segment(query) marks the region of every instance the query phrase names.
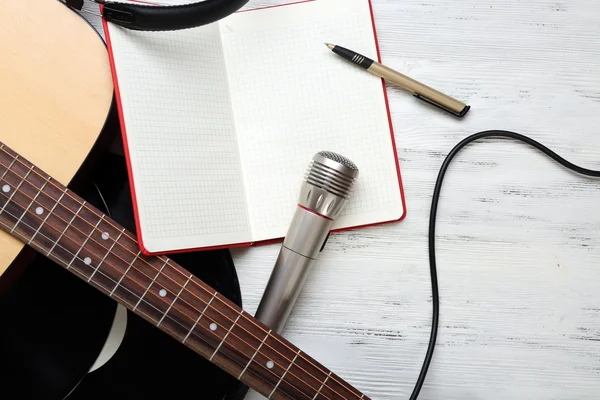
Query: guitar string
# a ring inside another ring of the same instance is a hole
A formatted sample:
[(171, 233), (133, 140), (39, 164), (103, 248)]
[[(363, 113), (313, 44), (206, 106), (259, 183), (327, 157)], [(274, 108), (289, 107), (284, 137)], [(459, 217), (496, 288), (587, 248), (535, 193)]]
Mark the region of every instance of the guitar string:
[[(170, 320), (186, 330), (188, 329), (176, 320), (168, 315), (164, 313), (149, 302), (142, 298), (146, 296), (139, 296), (125, 286), (120, 287), (124, 289), (133, 295), (135, 300), (140, 300), (156, 310)], [(74, 258), (85, 263), (85, 261), (58, 243), (56, 247), (59, 247)], [(295, 386), (290, 382), (285, 380), (285, 378), (281, 378), (281, 381), (285, 381), (291, 386), (295, 389), (299, 391), (308, 398), (312, 398), (310, 393), (306, 393), (301, 389)], [(191, 329), (194, 336), (195, 337), (206, 343), (210, 346), (209, 342), (196, 334), (196, 330), (198, 326), (196, 322)], [(107, 288), (100, 283), (95, 281), (89, 281), (94, 285), (96, 285), (103, 289), (106, 293), (111, 293), (111, 289)], [(259, 367), (267, 372), (271, 373), (276, 379), (280, 377), (273, 371), (265, 367), (261, 364), (257, 363)], [(117, 284), (116, 286), (117, 288), (118, 282), (100, 270), (98, 268), (97, 273), (102, 274), (106, 278), (113, 283)], [(15, 225), (15, 229), (19, 225), (24, 225), (31, 229), (35, 231), (36, 228), (23, 221), (21, 221)], [(239, 367), (243, 368), (246, 366), (236, 361), (225, 353), (221, 353), (239, 366)], [(114, 293), (108, 297), (115, 297), (119, 298), (123, 302), (132, 305), (129, 301)], [(50, 254), (50, 256), (58, 260), (62, 263), (68, 264), (68, 261), (62, 259), (54, 254)], [(19, 218), (10, 212), (5, 209), (1, 214), (7, 214), (19, 221)], [(16, 230), (12, 232), (19, 235), (26, 241), (29, 241), (26, 235)], [(70, 268), (72, 269), (83, 277), (87, 279), (88, 277), (81, 271), (76, 268)], [(143, 314), (147, 316), (149, 319), (158, 323), (153, 317), (142, 311), (138, 307), (138, 311)], [(214, 322), (218, 322), (211, 318), (205, 312), (201, 315), (208, 320)], [(41, 232), (39, 232), (36, 234), (42, 236), (48, 239), (52, 243), (54, 243), (53, 240)], [(128, 278), (133, 282), (139, 286), (140, 288), (144, 288), (144, 286), (132, 278)], [(32, 242), (37, 247), (42, 251), (46, 251), (42, 245)], [(13, 229), (12, 227), (0, 220), (0, 224), (4, 225), (7, 229)], [(211, 334), (216, 337), (217, 341), (222, 339), (214, 332), (210, 331)], [(20, 207), (25, 207), (15, 201), (14, 204)], [(3, 194), (3, 196), (7, 201), (9, 197)], [(263, 378), (260, 379), (266, 382), (264, 383), (271, 384)], [(110, 266), (115, 270), (118, 271), (115, 267), (107, 263)], [(297, 377), (301, 383), (307, 383)], [(240, 351), (234, 346), (232, 346), (233, 349)], [(8, 205), (9, 204), (8, 200), (5, 204)], [(94, 267), (90, 264), (90, 268)], [(308, 387), (312, 389), (312, 385)], [(151, 294), (155, 297), (157, 295)], [(24, 212), (28, 212), (25, 209)], [(55, 229), (57, 232), (59, 231)], [(242, 342), (244, 341), (240, 339)], [(251, 348), (253, 347), (249, 345)], [(325, 397), (325, 395), (321, 395)]]
[[(11, 169), (9, 169), (0, 162), (0, 166), (7, 168), (7, 171), (15, 175), (25, 183), (31, 186), (45, 196), (53, 201), (57, 201), (45, 192), (41, 191), (36, 185), (27, 180), (22, 180), (24, 178)], [(361, 395), (354, 393), (355, 388), (349, 388), (345, 385), (341, 383), (334, 377), (330, 377), (329, 379), (334, 381), (357, 397)], [(266, 347), (272, 350), (286, 361), (292, 364), (292, 360), (288, 358), (270, 345), (265, 343)], [(319, 384), (323, 384), (325, 382), (319, 379), (298, 365), (296, 365), (299, 369), (312, 378)], [(228, 321), (233, 323), (235, 326), (235, 322), (217, 309), (211, 306), (210, 308), (214, 310), (222, 316)], [(52, 185), (62, 193), (65, 193), (79, 204), (82, 204), (67, 192), (63, 191), (56, 185), (49, 181)], [(241, 315), (249, 322), (260, 329), (261, 329), (262, 333), (269, 333), (244, 315)], [(308, 359), (300, 355), (298, 356), (322, 372), (326, 374), (322, 369), (315, 365)], [(182, 289), (183, 287), (168, 276), (163, 274), (159, 274), (173, 282), (178, 289)], [(289, 374), (297, 378), (303, 383), (307, 384), (311, 389), (316, 390), (316, 389), (290, 371)], [(246, 329), (240, 326), (240, 328), (250, 335), (255, 339), (260, 341), (261, 339)], [(203, 305), (207, 305), (207, 303), (193, 293), (184, 288), (189, 293), (194, 297), (200, 301)], [(112, 241), (117, 245), (133, 255), (136, 255), (117, 241)], [(137, 259), (145, 263), (154, 271), (159, 272), (156, 268), (144, 260), (137, 257)], [(336, 395), (341, 396), (337, 391), (328, 385), (326, 384), (322, 387), (328, 389), (335, 393)], [(276, 337), (268, 335), (275, 339), (289, 350), (294, 350), (282, 342)], [(253, 346), (247, 343), (236, 335), (232, 333), (232, 335), (247, 345), (254, 350)], [(132, 265), (133, 269), (138, 271), (147, 277), (151, 279), (153, 278), (147, 275), (138, 268)], [(108, 250), (103, 245), (92, 238), (89, 239), (104, 249)], [(20, 193), (32, 201), (34, 199), (19, 189), (19, 193)], [(232, 310), (238, 312), (234, 308), (220, 299), (216, 298)], [(180, 299), (194, 310), (201, 311), (184, 300)], [(94, 226), (93, 225), (81, 217), (76, 217), (90, 226)], [(197, 287), (210, 294), (206, 289), (194, 282), (193, 282)], [(112, 226), (116, 229), (120, 229), (107, 220), (103, 219), (108, 224)], [(186, 277), (181, 271), (176, 268), (172, 268), (182, 276)], [(46, 179), (45, 177), (34, 170), (31, 170), (41, 178)], [(86, 234), (75, 226), (70, 226), (84, 235)], [(99, 215), (88, 207), (85, 208), (92, 213), (97, 216)], [(60, 206), (69, 212), (73, 212), (63, 205), (59, 203)], [(70, 225), (58, 215), (54, 214), (57, 218)], [(117, 255), (113, 254), (118, 258), (125, 263), (128, 263)], [(15, 159), (28, 168), (30, 167), (17, 159)], [(96, 231), (100, 232), (100, 229), (94, 228), (92, 232)], [(96, 253), (90, 252), (95, 256), (100, 258)], [(105, 263), (114, 268), (110, 263), (106, 262)], [(12, 158), (12, 156), (5, 151), (1, 149)], [(42, 219), (36, 216), (35, 218)], [(156, 257), (158, 259), (164, 259)]]
[[(38, 176), (48, 181), (53, 186), (62, 193), (64, 193), (72, 199), (79, 203), (79, 201), (67, 192), (50, 180), (38, 172), (33, 170), (31, 171)], [(336, 377), (331, 377), (332, 380), (358, 397), (362, 394), (353, 393), (358, 390), (351, 386), (349, 387), (344, 381), (340, 382)], [(18, 157), (14, 157), (4, 149), (5, 145), (3, 143), (0, 150), (10, 157), (13, 161), (15, 160), (25, 167), (29, 168), (29, 166)], [(300, 355), (301, 360), (302, 359), (324, 374), (328, 374), (325, 371), (304, 356)], [(259, 329), (260, 329), (261, 333), (269, 333), (251, 319), (244, 316), (246, 320)], [(293, 349), (276, 337), (272, 337), (287, 349), (294, 351)], [(287, 361), (292, 361), (286, 357), (271, 346), (266, 345), (273, 350)], [(95, 215), (100, 217), (94, 209), (84, 205), (85, 209)], [(129, 232), (125, 231), (125, 235), (137, 245), (137, 241), (134, 237), (130, 236)], [(117, 245), (133, 255), (134, 253), (119, 243), (115, 241)], [(313, 376), (301, 367), (299, 368), (320, 383), (322, 383), (322, 381)], [(218, 300), (235, 312), (236, 310), (227, 303), (220, 299)], [(111, 222), (109, 221), (104, 221), (109, 225), (118, 230), (120, 229)], [(197, 286), (208, 294), (212, 294), (208, 290), (195, 283)], [(142, 261), (156, 271), (157, 271), (154, 267), (145, 260), (141, 259)], [(27, 180), (26, 182), (38, 190), (39, 188)], [(182, 276), (186, 277), (182, 272), (175, 268), (174, 269)], [(200, 300), (195, 294), (186, 289), (185, 290), (193, 296), (198, 298)], [(261, 340), (245, 329), (244, 330), (252, 335), (256, 340)], [(92, 225), (88, 221), (81, 219), (89, 225)], [(11, 170), (10, 171), (19, 177), (21, 176)], [(157, 257), (159, 260), (164, 261), (163, 257)], [(71, 212), (68, 208), (61, 204), (61, 206)], [(54, 201), (57, 200), (43, 193)], [(174, 282), (173, 279), (167, 276), (167, 278)], [(1, 166), (7, 167), (0, 163)]]

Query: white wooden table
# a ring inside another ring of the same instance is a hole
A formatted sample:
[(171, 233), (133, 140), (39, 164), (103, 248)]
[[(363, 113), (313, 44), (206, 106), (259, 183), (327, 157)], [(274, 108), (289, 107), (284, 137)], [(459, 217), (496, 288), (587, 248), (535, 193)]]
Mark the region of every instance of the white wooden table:
[[(473, 109), (463, 121), (432, 109), (392, 86), (388, 88), (409, 215), (403, 222), (333, 235), (307, 283), (284, 333), (288, 338), (370, 396), (379, 399), (406, 399), (412, 390), (423, 359), (430, 329), (431, 299), (427, 246), (427, 224), (432, 191), (437, 172), (448, 151), (465, 136), (486, 129), (510, 129), (536, 138), (577, 164), (600, 170), (600, 2), (593, 0), (550, 1), (416, 0), (372, 0), (384, 63), (469, 103)], [(576, 177), (529, 147), (505, 140), (494, 140), (469, 146), (451, 165), (442, 196), (438, 220), (438, 255), (441, 303), (441, 324), (435, 357), (420, 399), (598, 399), (600, 391), (600, 181)], [(247, 311), (255, 311), (280, 246), (273, 245), (233, 251)], [(251, 1), (251, 7), (283, 1)]]

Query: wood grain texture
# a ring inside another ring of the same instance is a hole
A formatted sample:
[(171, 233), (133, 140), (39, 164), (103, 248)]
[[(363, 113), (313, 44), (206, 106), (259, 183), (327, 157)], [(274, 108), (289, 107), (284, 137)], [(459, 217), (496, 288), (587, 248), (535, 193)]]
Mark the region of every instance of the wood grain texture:
[[(473, 108), (464, 120), (458, 120), (419, 102), (395, 87), (388, 89), (409, 214), (403, 222), (333, 235), (311, 275), (283, 334), (371, 397), (379, 399), (405, 399), (410, 395), (423, 359), (430, 328), (431, 303), (427, 245), (428, 212), (436, 175), (447, 152), (467, 135), (486, 129), (511, 129), (535, 138), (575, 163), (600, 170), (600, 3), (592, 0), (553, 1), (482, 1), (372, 0), (383, 63), (470, 104)], [(471, 145), (459, 155), (448, 172), (438, 216), (438, 253), (441, 305), (439, 343), (421, 399), (597, 399), (600, 388), (600, 238), (600, 182), (575, 176), (526, 146), (499, 139)], [(272, 245), (233, 251), (247, 311), (255, 311), (280, 246)], [(251, 1), (250, 7), (277, 3), (273, 1)]]
[[(65, 185), (70, 182), (94, 144), (105, 122), (112, 101), (113, 89), (108, 58), (103, 43), (85, 21), (57, 1), (37, 0), (5, 1), (0, 7), (0, 132), (0, 140), (37, 164)], [(22, 248), (22, 244), (9, 235), (0, 231), (0, 276)]]

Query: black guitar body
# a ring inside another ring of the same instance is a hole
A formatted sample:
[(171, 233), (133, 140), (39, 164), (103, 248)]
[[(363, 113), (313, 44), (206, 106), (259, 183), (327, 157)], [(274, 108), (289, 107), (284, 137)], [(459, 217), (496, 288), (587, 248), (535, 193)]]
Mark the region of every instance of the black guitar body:
[[(11, 285), (0, 293), (0, 382), (3, 398), (14, 400), (62, 400), (125, 399), (174, 398), (222, 399), (235, 382), (231, 377), (135, 315), (128, 312), (125, 335), (118, 350), (108, 362), (94, 372), (88, 373), (104, 346), (115, 315), (116, 303), (42, 256), (32, 256), (25, 250), (10, 269), (21, 273), (12, 279)], [(112, 216), (115, 220), (134, 232), (135, 227), (124, 156), (104, 150), (101, 139), (96, 149), (94, 167), (85, 166), (74, 181), (77, 191), (89, 202)], [(241, 306), (241, 295), (234, 266), (228, 250), (174, 255), (174, 260), (228, 297)], [(118, 132), (112, 131), (102, 133), (114, 140)], [(119, 140), (114, 148), (119, 149)]]

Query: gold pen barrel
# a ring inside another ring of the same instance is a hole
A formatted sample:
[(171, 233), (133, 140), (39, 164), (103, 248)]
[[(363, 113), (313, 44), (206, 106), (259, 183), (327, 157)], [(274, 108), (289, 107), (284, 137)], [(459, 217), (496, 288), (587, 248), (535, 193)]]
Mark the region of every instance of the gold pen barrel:
[(400, 73), (377, 62), (373, 62), (373, 64), (366, 70), (377, 76), (381, 77), (402, 87), (411, 92), (416, 96), (428, 102), (445, 109), (459, 116), (463, 116), (468, 111), (469, 107), (464, 103), (440, 92), (411, 78)]

